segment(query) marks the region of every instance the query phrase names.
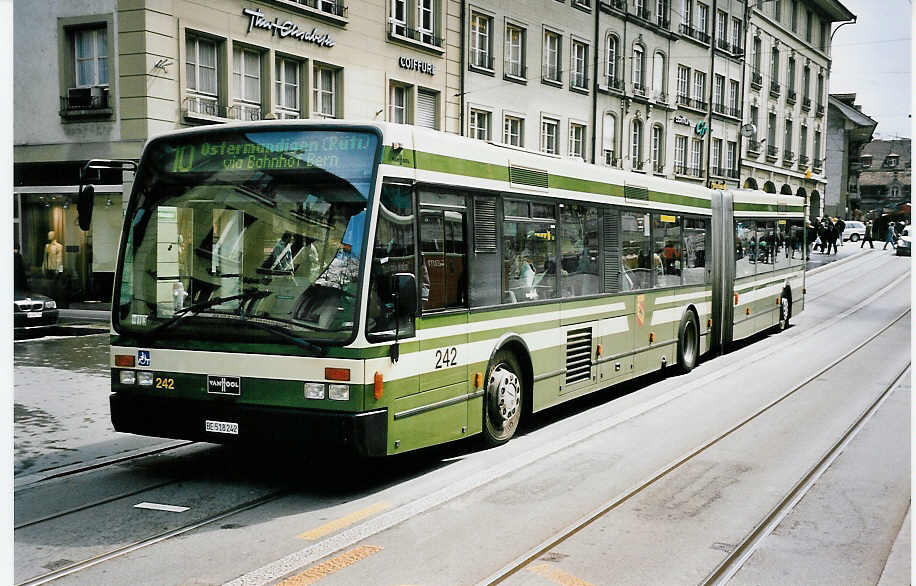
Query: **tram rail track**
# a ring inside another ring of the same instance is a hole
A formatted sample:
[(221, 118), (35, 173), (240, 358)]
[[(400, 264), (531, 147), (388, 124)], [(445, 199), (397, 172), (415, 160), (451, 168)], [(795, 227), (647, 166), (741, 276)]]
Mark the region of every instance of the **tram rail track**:
[[(616, 496), (533, 548), (478, 583), (478, 586), (499, 584), (517, 573), (594, 523), (633, 499), (713, 446), (740, 430), (861, 350), (912, 312), (908, 308), (848, 351), (737, 423), (653, 474), (622, 494)], [(836, 457), (883, 402), (911, 366), (909, 359), (893, 380), (847, 429), (822, 458), (818, 460), (769, 513), (742, 541), (726, 559), (709, 574), (702, 584), (708, 586), (724, 584), (750, 556), (762, 540), (778, 523)]]

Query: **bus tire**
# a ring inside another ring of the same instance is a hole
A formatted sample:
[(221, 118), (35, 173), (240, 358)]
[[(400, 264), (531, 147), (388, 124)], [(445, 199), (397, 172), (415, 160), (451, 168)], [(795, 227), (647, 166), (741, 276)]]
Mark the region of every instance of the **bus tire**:
[(689, 372), (696, 366), (699, 354), (700, 338), (697, 318), (693, 311), (687, 310), (679, 323), (678, 334), (677, 359), (679, 371), (686, 373)]
[(488, 368), (484, 389), (483, 420), (483, 438), (486, 446), (493, 447), (504, 444), (512, 438), (516, 431), (521, 417), (525, 395), (523, 371), (515, 354), (506, 349), (501, 349), (494, 356)]
[(779, 313), (779, 320), (777, 326), (778, 331), (783, 331), (788, 328), (791, 315), (791, 302), (788, 291), (783, 291), (783, 292), (780, 298)]

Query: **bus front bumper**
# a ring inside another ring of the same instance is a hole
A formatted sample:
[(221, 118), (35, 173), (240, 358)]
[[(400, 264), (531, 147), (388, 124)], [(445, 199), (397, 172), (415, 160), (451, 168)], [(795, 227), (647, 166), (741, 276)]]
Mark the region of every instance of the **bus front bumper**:
[(116, 431), (142, 435), (218, 443), (277, 444), (292, 446), (308, 446), (310, 450), (344, 450), (360, 456), (382, 456), (386, 454), (388, 417), (386, 409), (357, 413), (325, 412), (321, 411), (182, 399), (167, 399), (120, 392), (110, 394), (111, 420)]

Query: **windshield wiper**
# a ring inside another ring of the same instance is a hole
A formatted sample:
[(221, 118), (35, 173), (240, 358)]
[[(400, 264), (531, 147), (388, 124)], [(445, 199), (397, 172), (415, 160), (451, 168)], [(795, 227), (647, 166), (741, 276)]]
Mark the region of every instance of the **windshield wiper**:
[(328, 348), (310, 342), (304, 339), (296, 337), (283, 328), (277, 326), (273, 326), (250, 319), (244, 316), (240, 316), (240, 319), (246, 323), (262, 330), (270, 332), (291, 342), (300, 347), (324, 357)]
[(177, 310), (172, 318), (150, 330), (143, 335), (152, 335), (170, 327), (185, 318), (225, 302), (237, 300), (243, 300), (242, 307), (246, 301), (251, 301), (269, 296), (271, 292), (267, 290), (250, 289), (240, 294), (229, 296), (212, 298), (184, 308)]

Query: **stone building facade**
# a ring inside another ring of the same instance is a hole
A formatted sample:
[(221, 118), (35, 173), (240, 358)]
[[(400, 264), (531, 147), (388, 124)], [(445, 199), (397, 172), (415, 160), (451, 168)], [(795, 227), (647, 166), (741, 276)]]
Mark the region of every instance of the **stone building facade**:
[(858, 189), (860, 165), (860, 156), (862, 149), (872, 138), (877, 122), (864, 114), (855, 102), (855, 94), (831, 94), (828, 100), (826, 173), (829, 178), (825, 195), (824, 213), (829, 216), (844, 218), (854, 218), (860, 205)]
[(858, 209), (872, 217), (906, 211), (906, 206), (912, 202), (911, 155), (911, 138), (874, 140), (863, 146), (858, 161), (858, 196), (856, 204)]

